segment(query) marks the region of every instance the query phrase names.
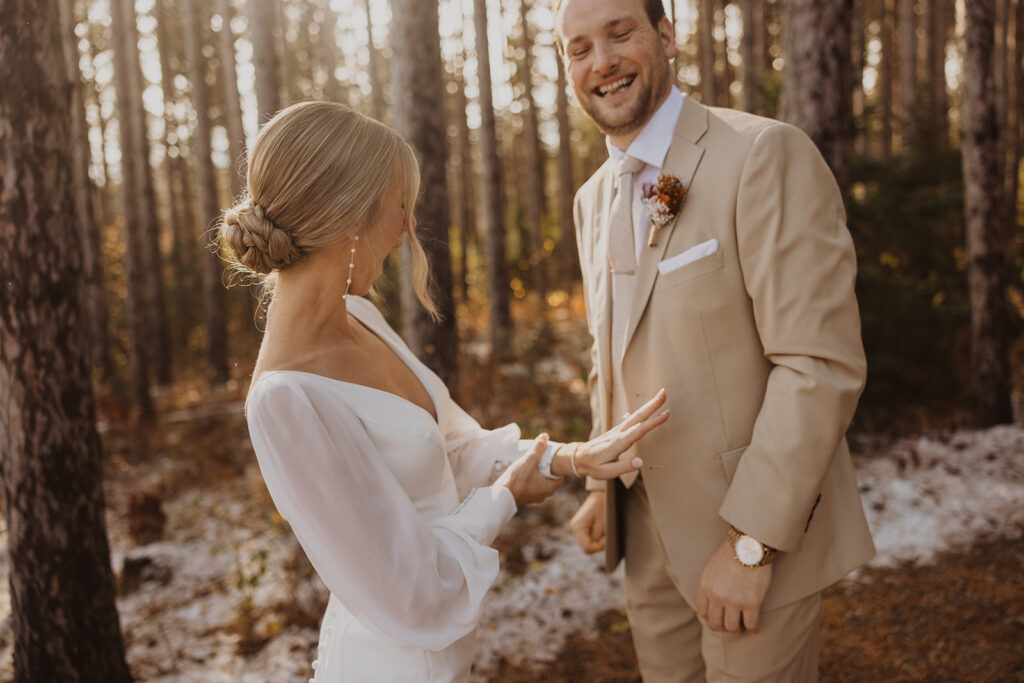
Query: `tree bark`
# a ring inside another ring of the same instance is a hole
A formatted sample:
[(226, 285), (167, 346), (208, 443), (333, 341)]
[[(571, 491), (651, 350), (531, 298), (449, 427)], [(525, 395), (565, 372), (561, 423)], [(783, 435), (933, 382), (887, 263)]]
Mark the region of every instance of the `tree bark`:
[(849, 70), (850, 38), (853, 0), (786, 0), (785, 68), (781, 96), (781, 118), (803, 129), (820, 149), (844, 193), (848, 185), (847, 161), (850, 139), (850, 99)]
[(493, 104), (487, 29), (487, 0), (474, 0), (474, 11), (481, 119), (479, 147), (480, 161), (480, 186), (479, 197), (483, 213), (488, 272), (488, 299), (491, 329), (492, 357), (502, 355), (511, 334), (511, 320), (509, 302), (509, 283), (503, 220), (501, 169)]
[(253, 47), (253, 58), (255, 73), (255, 86), (259, 111), (259, 125), (265, 124), (281, 107), (278, 59), (276, 51), (273, 27), (275, 19), (273, 0), (248, 0), (247, 5), (250, 37)]
[(716, 55), (714, 35), (714, 0), (700, 0), (699, 9), (699, 23), (698, 27), (699, 41), (701, 98), (706, 105), (714, 107), (717, 103), (717, 83), (715, 59)]
[(325, 78), (323, 86), (323, 98), (328, 101), (347, 103), (347, 93), (337, 77), (338, 62), (338, 48), (336, 40), (336, 31), (338, 16), (330, 7), (330, 0), (320, 0), (320, 8), (323, 18), (319, 36), (321, 43), (321, 49)]
[(906, 150), (914, 127), (914, 115), (918, 98), (917, 77), (917, 50), (915, 0), (898, 0), (899, 54), (900, 127), (902, 144)]
[[(437, 5), (416, 0), (392, 0), (392, 77), (395, 101), (404, 103), (394, 111), (395, 129), (406, 138), (416, 151), (420, 163), (421, 181), (420, 198), (416, 205), (417, 234), (426, 252), (436, 287), (435, 294), (442, 320), (436, 323), (415, 300), (411, 282), (411, 266), (408, 247), (403, 252), (403, 269), (406, 275), (402, 308), (406, 338), (417, 355), (449, 385), (454, 385), (457, 368), (458, 339), (456, 330), (448, 231), (450, 227), (446, 170), (447, 144), (447, 126), (444, 116), (444, 91)], [(422, 112), (435, 112), (433, 116), (424, 116)]]
[(929, 111), (931, 123), (937, 134), (937, 139), (944, 143), (948, 140), (948, 98), (946, 89), (945, 70), (947, 34), (947, 14), (949, 7), (946, 0), (934, 0), (926, 3), (925, 32), (928, 58), (927, 63), (927, 87), (926, 107)]
[(111, 382), (115, 374), (108, 332), (109, 318), (99, 230), (93, 199), (93, 187), (89, 177), (90, 149), (79, 61), (78, 39), (75, 33), (76, 20), (73, 0), (60, 0), (59, 4), (61, 23), (62, 43), (70, 93), (70, 143), (74, 200), (74, 216), (77, 223), (82, 255), (82, 309), (87, 313), (89, 358), (103, 381)]
[(137, 147), (137, 136), (133, 130), (136, 122), (131, 110), (134, 103), (129, 53), (135, 50), (136, 41), (129, 39), (135, 33), (126, 25), (131, 21), (134, 25), (134, 12), (125, 0), (111, 0), (111, 6), (115, 80), (121, 147), (121, 191), (123, 204), (125, 233), (125, 247), (124, 266), (127, 291), (126, 304), (126, 316), (128, 332), (128, 356), (131, 379), (131, 395), (134, 406), (142, 417), (152, 416), (152, 405), (149, 395), (149, 362), (146, 307), (148, 302), (142, 241), (146, 238), (140, 221), (138, 166), (134, 161), (141, 154)]
[(763, 77), (763, 64), (756, 52), (756, 36), (764, 30), (757, 22), (758, 7), (761, 3), (754, 0), (742, 0), (743, 31), (741, 41), (742, 75), (742, 97), (741, 106), (743, 110), (753, 113), (757, 112), (758, 108), (757, 88)]
[(534, 42), (527, 16), (528, 9), (526, 0), (520, 0), (520, 23), (523, 36), (524, 57), (521, 64), (524, 106), (525, 165), (527, 170), (525, 201), (530, 233), (530, 266), (532, 273), (532, 287), (543, 303), (547, 299), (546, 255), (544, 244), (542, 213), (546, 204), (545, 193), (545, 156), (540, 138), (538, 113), (533, 90), (533, 52)]
[(880, 32), (881, 54), (879, 68), (879, 83), (880, 97), (879, 101), (881, 155), (882, 159), (889, 159), (893, 151), (893, 65), (895, 54), (893, 42), (893, 15), (892, 6), (893, 0), (880, 0)]
[(569, 116), (569, 107), (567, 91), (567, 79), (562, 59), (556, 55), (557, 69), (556, 92), (556, 109), (559, 133), (558, 177), (559, 181), (558, 203), (560, 234), (558, 250), (562, 284), (567, 292), (571, 292), (572, 286), (579, 278), (580, 272), (577, 249), (573, 211), (573, 199), (577, 190), (573, 177), (571, 139), (572, 133)]
[(232, 201), (239, 199), (243, 191), (243, 179), (245, 164), (245, 135), (238, 87), (236, 67), (235, 36), (231, 28), (231, 21), (234, 15), (230, 0), (219, 0), (218, 8), (222, 18), (222, 27), (220, 33), (220, 57), (222, 73), (224, 106), (224, 115), (228, 137), (230, 164), (228, 171)]
[(971, 311), (971, 375), (974, 415), (977, 426), (982, 427), (1011, 421), (1006, 301), (1003, 276), (1005, 240), (1002, 225), (1005, 215), (1001, 202), (1002, 186), (1000, 140), (992, 70), (994, 47), (995, 0), (971, 0), (966, 6), (964, 74), (964, 94), (962, 106), (962, 152), (964, 184), (965, 226)]
[(869, 22), (870, 0), (855, 0), (854, 9), (851, 44), (852, 52), (851, 58), (852, 78), (852, 86), (851, 107), (853, 119), (859, 124), (855, 127), (853, 144), (855, 153), (860, 156), (866, 156), (868, 152), (868, 127), (866, 101), (866, 94), (864, 88), (864, 73), (866, 61), (867, 42), (866, 38), (867, 26)]
[(453, 116), (457, 129), (456, 135), (458, 167), (458, 209), (457, 218), (459, 226), (460, 249), (459, 267), (461, 300), (467, 303), (469, 278), (468, 267), (468, 255), (471, 247), (477, 244), (476, 233), (475, 208), (473, 181), (473, 170), (474, 166), (469, 126), (467, 119), (467, 100), (465, 92), (465, 73), (466, 51), (464, 27), (465, 21), (460, 12), (459, 33), (460, 52), (453, 65), (453, 73), (455, 86)]
[(74, 197), (69, 114), (71, 87), (62, 50), (61, 8), (55, 0), (16, 0), (0, 6), (0, 156), (4, 159), (0, 190), (0, 267), (4, 284), (0, 298), (0, 433), (0, 466), (10, 563), (10, 591), (14, 681), (131, 681), (115, 606), (114, 582), (105, 527), (100, 442), (95, 427), (95, 409), (88, 362), (87, 327), (81, 306), (82, 260)]
[(162, 255), (160, 249), (160, 226), (156, 208), (157, 204), (151, 168), (149, 163), (150, 147), (148, 136), (147, 114), (143, 102), (144, 83), (138, 47), (139, 36), (136, 24), (135, 3), (125, 4), (125, 30), (127, 67), (131, 97), (128, 112), (133, 120), (131, 131), (135, 138), (133, 148), (135, 152), (130, 158), (132, 172), (135, 176), (138, 194), (135, 204), (135, 215), (140, 227), (143, 270), (142, 277), (145, 283), (147, 302), (145, 310), (147, 345), (151, 349), (150, 366), (159, 385), (170, 384), (172, 363), (169, 325), (163, 279)]
[(368, 68), (371, 89), (370, 116), (379, 121), (384, 121), (385, 113), (384, 87), (382, 82), (378, 51), (375, 45), (373, 35), (373, 26), (370, 0), (363, 0), (363, 4), (366, 21), (369, 59)]
[[(205, 78), (205, 61), (202, 56), (202, 40), (205, 35), (196, 0), (184, 0), (185, 47), (188, 58), (193, 101), (197, 122), (193, 140), (193, 155), (196, 165), (196, 181), (199, 200), (197, 222), (205, 231), (219, 214), (216, 179), (211, 154), (211, 124), (209, 116), (209, 95)], [(203, 294), (207, 335), (207, 357), (213, 381), (220, 383), (226, 381), (229, 375), (224, 287), (221, 282), (222, 264), (214, 248), (205, 252), (203, 259)]]

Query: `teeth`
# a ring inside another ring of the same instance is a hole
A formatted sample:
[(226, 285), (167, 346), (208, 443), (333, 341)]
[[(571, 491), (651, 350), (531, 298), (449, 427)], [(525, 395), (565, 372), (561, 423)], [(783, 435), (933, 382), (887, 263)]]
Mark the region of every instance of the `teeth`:
[(616, 90), (629, 84), (630, 80), (630, 77), (623, 77), (609, 84), (601, 86), (598, 89), (602, 95), (606, 95)]

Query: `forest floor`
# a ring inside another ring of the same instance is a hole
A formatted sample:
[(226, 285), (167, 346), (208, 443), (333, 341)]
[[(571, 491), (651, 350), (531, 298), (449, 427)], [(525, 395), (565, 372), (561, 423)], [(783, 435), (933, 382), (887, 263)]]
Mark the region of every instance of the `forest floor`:
[[(215, 389), (183, 383), (159, 394), (159, 418), (147, 427), (101, 418), (112, 563), (119, 581), (118, 608), (134, 679), (155, 682), (306, 681), (312, 674), (318, 623), (328, 595), (268, 497), (247, 438), (242, 403), (247, 385), (243, 379)], [(940, 429), (911, 436), (855, 434), (851, 437), (864, 504), (879, 552), (871, 563), (827, 591), (823, 600), (822, 680), (833, 681), (1024, 681), (1024, 428), (1018, 425), (979, 431)], [(639, 681), (623, 603), (621, 568), (610, 576), (576, 548), (565, 526), (585, 492), (568, 484), (544, 504), (524, 509), (498, 538), (503, 570), (486, 601), (473, 681)], [(541, 325), (539, 310), (517, 307), (518, 334), (507, 364), (488, 366), (483, 343), (466, 342), (457, 397), (484, 426), (499, 426), (514, 416), (529, 436), (543, 429), (562, 441), (581, 437), (589, 427), (586, 391), (587, 337), (580, 303), (576, 298), (555, 303)], [(0, 682), (12, 679), (10, 601), (6, 580), (0, 584)], [(464, 315), (463, 339), (479, 338), (480, 319)], [(6, 526), (0, 528), (0, 578), (7, 576)]]

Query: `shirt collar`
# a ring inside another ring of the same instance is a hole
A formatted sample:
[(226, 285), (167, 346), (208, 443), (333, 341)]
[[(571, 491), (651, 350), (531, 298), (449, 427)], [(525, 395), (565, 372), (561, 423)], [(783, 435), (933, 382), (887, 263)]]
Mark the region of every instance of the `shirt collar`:
[(674, 132), (683, 104), (684, 96), (674, 84), (665, 100), (624, 152), (616, 147), (606, 138), (606, 144), (609, 154), (613, 161), (617, 161), (625, 153), (661, 170), (674, 136)]

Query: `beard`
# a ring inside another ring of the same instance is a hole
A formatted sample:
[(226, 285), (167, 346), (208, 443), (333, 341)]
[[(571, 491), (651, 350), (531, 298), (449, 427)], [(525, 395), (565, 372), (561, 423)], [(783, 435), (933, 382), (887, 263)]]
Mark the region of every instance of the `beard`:
[(642, 128), (648, 122), (667, 95), (672, 81), (670, 64), (663, 54), (654, 72), (653, 82), (642, 84), (639, 75), (629, 87), (637, 87), (638, 91), (632, 101), (622, 110), (607, 112), (602, 109), (600, 97), (591, 92), (587, 97), (576, 97), (581, 107), (605, 136), (612, 136), (630, 134)]

